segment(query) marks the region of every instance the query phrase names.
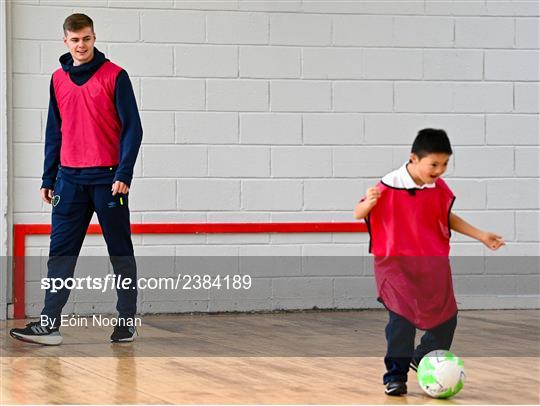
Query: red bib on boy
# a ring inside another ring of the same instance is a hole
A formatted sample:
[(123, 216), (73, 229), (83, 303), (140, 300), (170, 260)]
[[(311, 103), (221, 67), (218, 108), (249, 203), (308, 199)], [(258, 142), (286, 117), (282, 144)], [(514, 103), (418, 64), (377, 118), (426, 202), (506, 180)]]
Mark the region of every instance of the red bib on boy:
[(58, 69), (53, 75), (53, 86), (61, 118), (61, 125), (62, 141), (60, 155), (61, 165), (69, 167), (89, 167), (118, 165), (119, 156), (121, 125), (115, 106), (115, 91), (116, 79), (123, 69), (107, 60), (93, 75), (87, 82), (79, 86), (70, 79), (68, 72)]
[(450, 238), (449, 215), (455, 197), (444, 181), (438, 178), (434, 188), (414, 189), (403, 189), (391, 187), (381, 182), (377, 185), (382, 194), (366, 219), (370, 235), (370, 251), (375, 257), (375, 276), (379, 300), (390, 310), (402, 316), (420, 329), (425, 330), (433, 328), (448, 320), (456, 314), (457, 306), (454, 294), (449, 260)]

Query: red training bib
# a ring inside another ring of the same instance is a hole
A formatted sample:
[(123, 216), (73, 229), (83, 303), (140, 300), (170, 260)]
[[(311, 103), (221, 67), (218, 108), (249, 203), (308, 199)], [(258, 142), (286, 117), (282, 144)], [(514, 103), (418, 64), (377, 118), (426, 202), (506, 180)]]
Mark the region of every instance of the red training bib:
[(454, 295), (449, 259), (450, 241), (449, 215), (455, 197), (444, 181), (438, 178), (434, 188), (414, 189), (395, 188), (380, 182), (377, 186), (381, 191), (381, 196), (366, 219), (370, 237), (370, 251), (374, 256), (375, 276), (379, 300), (390, 310), (404, 317), (418, 328), (425, 330), (436, 327), (454, 316), (458, 310)]

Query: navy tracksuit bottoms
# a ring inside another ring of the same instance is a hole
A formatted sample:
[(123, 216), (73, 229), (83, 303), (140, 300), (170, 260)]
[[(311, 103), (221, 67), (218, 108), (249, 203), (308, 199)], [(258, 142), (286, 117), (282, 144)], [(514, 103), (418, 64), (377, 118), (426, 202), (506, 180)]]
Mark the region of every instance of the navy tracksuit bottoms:
[(406, 319), (395, 313), (389, 310), (389, 320), (385, 330), (387, 342), (387, 353), (384, 360), (387, 371), (383, 377), (383, 384), (393, 381), (397, 381), (406, 382), (410, 363), (413, 359), (417, 365), (423, 357), (431, 351), (440, 349), (449, 350), (452, 342), (457, 322), (457, 315), (448, 320), (440, 325), (426, 331), (422, 337), (420, 343), (415, 349), (414, 345), (415, 341), (416, 327)]
[[(127, 289), (117, 289), (117, 309), (120, 318), (130, 319), (135, 316), (137, 299), (136, 266), (130, 228), (130, 217), (128, 205), (128, 195), (122, 194), (112, 195), (111, 184), (85, 185), (72, 183), (59, 175), (55, 185), (52, 212), (52, 227), (48, 265), (48, 278), (58, 278), (65, 279), (73, 277), (76, 263), (90, 222), (94, 212), (96, 212), (103, 234), (116, 278), (124, 279), (129, 277), (131, 281)], [(40, 314), (56, 319), (58, 325), (62, 310), (69, 298), (70, 290), (65, 288), (53, 293), (49, 288), (46, 292), (44, 308)]]

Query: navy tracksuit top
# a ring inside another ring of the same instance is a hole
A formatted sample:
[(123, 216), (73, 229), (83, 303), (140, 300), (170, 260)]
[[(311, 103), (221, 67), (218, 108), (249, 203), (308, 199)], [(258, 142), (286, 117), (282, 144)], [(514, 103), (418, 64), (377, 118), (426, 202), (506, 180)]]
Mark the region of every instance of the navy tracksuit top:
[[(117, 181), (121, 181), (130, 186), (133, 175), (133, 170), (142, 139), (142, 127), (132, 86), (127, 72), (122, 69), (116, 80), (114, 104), (122, 127), (120, 138), (120, 150), (119, 165), (112, 170), (108, 167), (99, 167), (77, 168), (62, 167), (62, 176), (73, 183), (90, 185), (95, 184), (111, 184)], [(60, 150), (62, 142), (61, 126), (62, 122), (52, 80), (51, 78), (50, 91), (50, 98), (45, 139), (45, 151), (44, 168), (41, 188), (53, 189), (60, 165)], [(106, 60), (105, 55), (94, 47), (94, 58), (90, 62), (74, 67), (72, 57), (68, 52), (59, 58), (63, 71), (69, 72), (69, 77), (76, 85), (80, 86), (87, 82)]]

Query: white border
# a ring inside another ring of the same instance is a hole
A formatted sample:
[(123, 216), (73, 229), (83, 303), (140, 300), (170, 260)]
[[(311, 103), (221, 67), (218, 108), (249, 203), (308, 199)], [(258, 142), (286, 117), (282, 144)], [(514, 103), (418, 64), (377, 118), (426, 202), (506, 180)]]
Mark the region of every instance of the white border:
[(8, 75), (9, 77), (8, 56), (10, 47), (9, 38), (8, 16), (10, 8), (10, 1), (0, 1), (0, 260), (1, 258), (0, 284), (0, 320), (5, 320), (7, 317), (7, 304), (8, 298), (11, 294), (10, 285), (11, 287), (11, 273), (6, 267), (7, 263), (5, 262), (11, 245), (11, 239), (8, 230), (11, 225), (11, 210), (9, 202), (8, 193), (10, 180), (8, 175), (9, 173), (9, 154), (10, 146), (8, 125), (9, 119), (9, 90)]

